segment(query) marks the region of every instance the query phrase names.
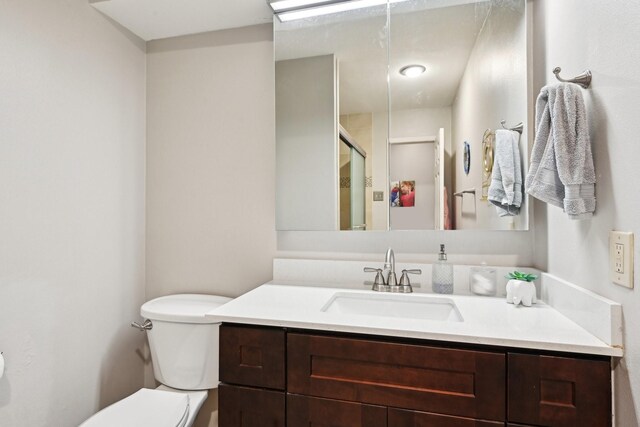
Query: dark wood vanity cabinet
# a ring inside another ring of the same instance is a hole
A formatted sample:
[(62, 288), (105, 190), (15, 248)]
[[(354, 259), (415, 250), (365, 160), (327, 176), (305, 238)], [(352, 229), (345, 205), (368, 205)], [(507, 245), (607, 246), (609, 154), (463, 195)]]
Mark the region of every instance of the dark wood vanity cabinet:
[(388, 426), (399, 427), (504, 427), (504, 422), (482, 420), (439, 414), (415, 411), (393, 408), (388, 408)]
[(361, 339), (289, 333), (287, 340), (287, 392), (378, 405), (500, 421), (505, 419), (505, 355), (501, 353), (453, 349)]
[(219, 386), (219, 427), (283, 427), (287, 426), (285, 413), (286, 403), (285, 389), (286, 385), (285, 344), (286, 333), (283, 329), (225, 325), (220, 328), (220, 380), (224, 383)]
[(611, 390), (609, 360), (605, 358), (570, 357), (449, 344), (301, 331), (286, 331), (281, 328), (257, 327), (223, 324), (220, 331), (220, 376), (219, 427), (255, 426), (276, 427), (328, 426), (335, 427), (418, 427), (576, 426), (611, 426)]
[(342, 401), (291, 394), (287, 394), (287, 401), (286, 418), (288, 427), (330, 426), (335, 427), (387, 427), (387, 408), (382, 406), (370, 405), (357, 402)]
[(569, 426), (610, 426), (612, 400), (611, 395), (611, 378), (610, 363), (605, 360), (594, 360), (543, 355), (508, 353), (508, 388), (509, 392), (508, 409), (508, 419), (515, 423), (556, 427)]
[(264, 328), (224, 325), (220, 330), (220, 380), (224, 383), (239, 385), (252, 386), (285, 391), (286, 368), (285, 363), (285, 330), (277, 328)]
[(221, 384), (219, 387), (219, 410), (218, 414), (219, 420), (219, 426), (236, 427), (286, 427), (285, 414), (285, 393), (265, 389), (235, 386)]

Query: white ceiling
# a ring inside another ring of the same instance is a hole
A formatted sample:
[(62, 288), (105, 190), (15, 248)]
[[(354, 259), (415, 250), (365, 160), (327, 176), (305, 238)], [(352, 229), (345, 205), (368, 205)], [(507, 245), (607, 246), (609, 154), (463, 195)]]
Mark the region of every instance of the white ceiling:
[[(415, 1), (395, 4), (392, 8), (390, 50), (390, 89), (392, 110), (441, 107), (451, 106), (470, 54), (487, 15), (490, 3), (480, 1), (473, 3), (458, 1), (456, 6), (442, 7), (444, 2), (435, 7), (433, 0)], [(277, 60), (315, 56), (334, 53), (338, 59), (340, 88), (340, 114), (387, 110), (387, 55), (386, 16), (383, 8), (381, 13), (369, 12), (345, 17), (338, 22), (325, 18), (306, 23), (276, 23), (275, 39)], [(428, 70), (417, 78), (407, 78), (399, 74), (400, 67), (413, 63), (425, 65)]]
[(89, 0), (94, 7), (146, 41), (184, 35), (272, 22), (273, 14), (266, 0)]
[[(390, 64), (391, 106), (392, 110), (451, 106), (469, 56), (491, 4), (485, 0), (414, 0), (392, 4)], [(340, 113), (383, 111), (387, 110), (387, 54), (386, 5), (349, 12), (287, 23), (275, 23), (276, 60), (331, 54), (337, 55), (340, 69)], [(272, 22), (273, 14), (266, 0), (89, 0), (93, 6), (146, 41), (184, 35)], [(412, 79), (401, 76), (397, 71), (403, 66), (412, 63), (424, 64), (428, 69), (422, 76)]]

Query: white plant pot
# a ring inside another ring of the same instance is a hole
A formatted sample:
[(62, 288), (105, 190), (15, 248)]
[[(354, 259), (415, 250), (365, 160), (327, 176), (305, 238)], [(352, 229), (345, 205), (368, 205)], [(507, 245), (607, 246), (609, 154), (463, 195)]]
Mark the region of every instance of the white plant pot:
[(512, 279), (508, 281), (506, 289), (507, 293), (506, 299), (508, 303), (517, 305), (521, 304), (524, 306), (530, 306), (537, 302), (536, 288), (534, 283), (521, 280)]

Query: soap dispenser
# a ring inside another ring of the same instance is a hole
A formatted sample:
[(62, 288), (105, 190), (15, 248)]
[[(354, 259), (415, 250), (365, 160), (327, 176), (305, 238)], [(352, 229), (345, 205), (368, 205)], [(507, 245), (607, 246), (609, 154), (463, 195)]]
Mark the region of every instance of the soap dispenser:
[(453, 292), (454, 273), (453, 269), (453, 265), (447, 262), (447, 255), (445, 251), (445, 244), (440, 244), (440, 251), (437, 262), (433, 264), (432, 273), (432, 289), (434, 293), (445, 294), (452, 294)]

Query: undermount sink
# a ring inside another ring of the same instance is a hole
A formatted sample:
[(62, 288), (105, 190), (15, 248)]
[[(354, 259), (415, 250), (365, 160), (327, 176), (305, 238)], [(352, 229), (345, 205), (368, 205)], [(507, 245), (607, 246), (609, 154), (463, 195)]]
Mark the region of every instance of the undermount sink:
[(360, 315), (382, 317), (404, 318), (409, 319), (439, 321), (462, 322), (463, 319), (453, 300), (448, 298), (411, 295), (379, 294), (367, 294), (351, 292), (336, 292), (322, 308), (321, 312), (354, 315)]

